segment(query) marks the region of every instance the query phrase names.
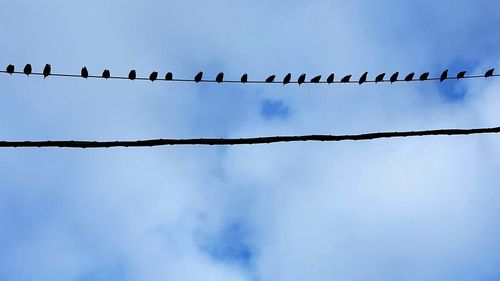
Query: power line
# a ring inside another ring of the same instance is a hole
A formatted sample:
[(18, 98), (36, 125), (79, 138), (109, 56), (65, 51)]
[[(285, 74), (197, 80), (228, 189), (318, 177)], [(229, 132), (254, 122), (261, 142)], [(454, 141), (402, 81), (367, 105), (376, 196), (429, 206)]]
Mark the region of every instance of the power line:
[(459, 129), (446, 129), (418, 131), (382, 132), (352, 135), (313, 135), (291, 136), (258, 137), (254, 138), (233, 138), (229, 139), (221, 138), (174, 139), (160, 139), (129, 141), (0, 141), (0, 147), (5, 148), (45, 148), (49, 147), (68, 148), (102, 148), (125, 147), (146, 147), (184, 145), (241, 145), (264, 144), (288, 142), (306, 142), (310, 141), (323, 142), (334, 142), (350, 140), (355, 141), (372, 140), (386, 138), (397, 138), (431, 136), (451, 136), (500, 133), (500, 127), (495, 127), (491, 128)]
[(346, 75), (336, 81), (333, 73), (329, 74), (327, 78), (323, 80), (321, 74), (306, 80), (307, 74), (301, 74), (297, 80), (291, 81), (291, 73), (287, 74), (282, 81), (275, 80), (276, 75), (271, 75), (267, 78), (263, 80), (249, 80), (247, 73), (243, 74), (240, 80), (224, 80), (224, 73), (218, 73), (215, 79), (203, 79), (203, 72), (198, 72), (193, 79), (183, 78), (175, 78), (170, 71), (162, 78), (158, 78), (158, 72), (154, 71), (147, 77), (137, 77), (136, 70), (131, 70), (128, 76), (112, 76), (109, 70), (105, 70), (101, 75), (89, 75), (88, 71), (86, 67), (82, 68), (81, 74), (57, 73), (51, 73), (51, 67), (48, 63), (42, 72), (33, 72), (30, 64), (25, 66), (24, 71), (16, 71), (13, 65), (7, 66), (6, 70), (0, 70), (0, 73), (15, 75), (20, 74), (49, 77), (49, 76), (71, 78), (126, 80), (154, 81), (177, 82), (212, 83), (216, 83), (267, 84), (345, 84), (384, 83), (409, 82), (439, 81), (442, 82), (448, 80), (477, 79), (481, 78), (500, 77), (500, 74), (495, 74), (494, 69), (490, 69), (481, 75), (466, 75), (467, 71), (462, 71), (453, 76), (448, 76), (448, 70), (443, 71), (439, 76), (433, 77), (429, 77), (429, 72), (425, 72), (418, 77), (412, 72), (405, 76), (399, 77), (399, 71), (392, 74), (389, 79), (385, 79), (386, 73), (379, 74), (373, 79), (368, 79), (367, 71), (356, 80), (351, 80), (352, 75)]

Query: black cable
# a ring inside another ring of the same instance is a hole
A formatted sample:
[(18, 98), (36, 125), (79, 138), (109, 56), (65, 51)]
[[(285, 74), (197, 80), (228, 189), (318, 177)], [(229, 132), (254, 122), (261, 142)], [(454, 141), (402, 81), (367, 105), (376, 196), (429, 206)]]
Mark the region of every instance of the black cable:
[(351, 135), (314, 135), (292, 136), (281, 136), (248, 138), (235, 138), (231, 139), (217, 138), (177, 139), (162, 139), (129, 141), (0, 141), (0, 147), (5, 148), (37, 148), (48, 147), (71, 148), (101, 148), (124, 147), (148, 147), (174, 145), (241, 145), (264, 144), (287, 142), (304, 142), (308, 141), (329, 142), (334, 142), (350, 140), (353, 141), (372, 140), (384, 138), (409, 137), (426, 136), (443, 136), (441, 135), (451, 136), (481, 134), (487, 134), (500, 133), (500, 127), (495, 127), (491, 128), (459, 129), (446, 129), (419, 131), (385, 132)]

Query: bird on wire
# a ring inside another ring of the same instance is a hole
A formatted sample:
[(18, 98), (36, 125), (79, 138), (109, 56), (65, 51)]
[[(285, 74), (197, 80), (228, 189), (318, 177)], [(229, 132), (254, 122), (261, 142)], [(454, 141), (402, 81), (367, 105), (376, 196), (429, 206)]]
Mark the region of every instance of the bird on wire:
[(316, 76), (309, 81), (312, 83), (319, 83), (321, 79), (321, 75), (317, 75), (319, 76)]
[(359, 82), (359, 86), (360, 85), (366, 82), (367, 80), (367, 78), (368, 72), (365, 72), (359, 79), (358, 84)]
[(106, 69), (105, 69), (102, 74), (102, 77), (106, 79), (109, 79), (110, 77), (110, 71)]
[(194, 81), (197, 83), (198, 83), (202, 80), (203, 76), (203, 72), (201, 71), (194, 77)]
[(31, 64), (26, 64), (23, 70), (24, 74), (28, 76), (32, 73), (32, 68)]
[(11, 64), (9, 64), (6, 68), (6, 72), (12, 75), (15, 71), (15, 66)]
[(327, 78), (327, 83), (330, 84), (334, 82), (334, 75), (332, 72)]
[(494, 74), (495, 69), (492, 69), (488, 70), (485, 74), (485, 78), (492, 77)]
[(298, 79), (298, 84), (299, 86), (304, 83), (306, 78), (306, 74), (304, 73), (305, 74), (301, 74)]
[(173, 76), (172, 72), (168, 72), (167, 74), (166, 72), (165, 79), (165, 80), (169, 81), (173, 80)]
[(408, 82), (412, 81), (415, 75), (415, 73), (411, 72), (413, 73), (408, 74), (405, 78), (404, 80), (407, 82)]
[(284, 77), (283, 81), (283, 85), (285, 85), (289, 83), (290, 83), (291, 79), (291, 73), (289, 73)]
[(441, 82), (445, 81), (448, 77), (448, 70), (447, 70), (443, 71), (443, 72), (440, 77), (440, 82)]
[(375, 79), (375, 83), (383, 82), (384, 80), (384, 76), (385, 78), (386, 73), (382, 73), (378, 75), (377, 75)]
[(128, 79), (133, 80), (135, 80), (137, 78), (136, 71), (134, 70), (132, 70), (129, 72)]
[(426, 72), (424, 73), (419, 77), (420, 81), (424, 81), (428, 80), (428, 78), (430, 74), (429, 72)]
[(86, 67), (84, 66), (81, 70), (81, 77), (87, 79), (89, 75), (89, 73)]
[(276, 77), (276, 75), (271, 75), (264, 81), (267, 83), (273, 83)]
[(240, 78), (241, 83), (247, 83), (248, 81), (248, 74), (246, 73), (244, 73), (241, 78), (241, 80)]
[(466, 73), (466, 71), (462, 71), (458, 73), (457, 76), (457, 81), (459, 79), (463, 79), (465, 77)]
[(216, 78), (216, 82), (220, 84), (221, 83), (223, 82), (224, 74), (225, 73), (221, 72), (217, 74)]
[(395, 72), (390, 78), (390, 80), (391, 84), (397, 81), (398, 80), (399, 72)]
[(51, 73), (51, 66), (50, 64), (46, 64), (43, 70), (43, 73), (44, 79), (50, 75)]
[(345, 76), (341, 79), (341, 83), (349, 83), (352, 76), (353, 75), (347, 75)]
[(149, 79), (150, 81), (155, 82), (153, 81), (157, 80), (158, 76), (158, 72), (154, 71), (150, 74)]

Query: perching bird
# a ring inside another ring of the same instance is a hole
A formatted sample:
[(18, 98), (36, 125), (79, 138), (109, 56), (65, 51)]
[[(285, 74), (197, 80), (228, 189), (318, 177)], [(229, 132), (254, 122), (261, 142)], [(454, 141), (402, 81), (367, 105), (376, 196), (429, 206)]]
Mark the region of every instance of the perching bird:
[(393, 83), (397, 81), (398, 79), (399, 72), (395, 72), (390, 78), (390, 82)]
[(10, 64), (6, 67), (6, 72), (12, 75), (14, 73), (15, 69), (14, 65)]
[(327, 83), (330, 84), (334, 82), (334, 75), (333, 73), (331, 74), (327, 77)]
[(462, 71), (458, 73), (457, 76), (457, 80), (460, 79), (464, 78), (466, 73), (466, 71)]
[(173, 80), (173, 76), (172, 72), (168, 72), (167, 74), (166, 72), (165, 79), (165, 80), (169, 81)]
[(291, 79), (291, 73), (289, 73), (284, 77), (283, 81), (283, 85), (285, 85), (289, 83), (290, 83)]
[(426, 72), (422, 74), (419, 79), (421, 80), (419, 81), (424, 81), (428, 79), (429, 75), (430, 75), (429, 72)]
[(44, 79), (50, 75), (51, 73), (51, 66), (50, 64), (46, 64), (44, 68), (43, 73)]
[(495, 69), (492, 69), (488, 70), (485, 74), (485, 78), (492, 77), (494, 74)]
[(408, 74), (405, 78), (404, 80), (407, 82), (409, 82), (413, 80), (415, 73), (411, 72), (413, 73)]
[(133, 80), (135, 80), (137, 76), (136, 73), (136, 71), (134, 70), (132, 70), (129, 72), (128, 79)]
[(352, 76), (353, 75), (347, 75), (341, 79), (341, 83), (349, 83)]
[(376, 83), (378, 83), (383, 81), (386, 74), (387, 73), (383, 73), (379, 74), (377, 77), (376, 75), (375, 82)]
[(203, 73), (201, 70), (194, 78), (195, 82), (197, 83), (201, 81), (203, 77)]
[(26, 64), (23, 71), (25, 75), (26, 74), (28, 77), (32, 72), (32, 68), (31, 64)]
[(366, 72), (359, 78), (359, 82), (358, 82), (360, 85), (366, 82), (367, 78), (368, 72)]
[(110, 77), (110, 71), (106, 69), (105, 69), (102, 74), (102, 77), (106, 79), (109, 79)]
[(81, 70), (81, 77), (82, 77), (86, 79), (87, 79), (89, 75), (88, 71), (86, 67), (83, 67)]
[(443, 71), (443, 72), (440, 77), (440, 82), (442, 82), (448, 78), (448, 70), (447, 70)]
[(309, 81), (312, 83), (319, 83), (321, 79), (321, 75), (317, 75), (319, 76), (316, 76)]
[(268, 77), (265, 81), (266, 83), (270, 83), (274, 82), (274, 81), (276, 77), (276, 75), (272, 75)]
[(217, 74), (216, 78), (216, 82), (218, 83), (222, 83), (223, 81), (224, 74), (221, 72)]
[(149, 79), (149, 80), (153, 82), (153, 81), (157, 80), (158, 76), (158, 72), (154, 71), (150, 74)]
[(248, 81), (248, 74), (246, 73), (242, 75), (241, 80), (240, 78), (241, 83), (247, 83)]
[(298, 82), (299, 86), (304, 83), (306, 78), (306, 74), (301, 74), (298, 79)]

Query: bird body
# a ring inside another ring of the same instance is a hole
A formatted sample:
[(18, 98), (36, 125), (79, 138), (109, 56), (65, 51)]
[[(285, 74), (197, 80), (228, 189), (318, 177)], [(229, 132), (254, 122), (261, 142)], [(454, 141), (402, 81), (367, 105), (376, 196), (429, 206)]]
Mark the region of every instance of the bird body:
[(347, 75), (341, 79), (341, 82), (344, 83), (349, 83), (352, 76), (353, 75)]
[(448, 70), (447, 70), (443, 71), (443, 72), (440, 77), (440, 82), (442, 82), (448, 78)]
[(485, 74), (485, 78), (492, 77), (494, 74), (495, 69), (492, 69), (488, 70)]
[(319, 76), (316, 76), (309, 81), (312, 83), (319, 83), (321, 80), (321, 75), (317, 75)]
[(430, 75), (429, 72), (426, 72), (422, 74), (419, 79), (421, 80), (419, 81), (424, 81), (428, 79), (429, 75)]
[(26, 64), (23, 71), (25, 75), (26, 74), (28, 77), (32, 72), (32, 68), (31, 64)]
[(301, 74), (298, 79), (298, 82), (299, 86), (304, 83), (306, 78), (306, 74)]
[(51, 66), (50, 64), (46, 64), (44, 68), (43, 73), (44, 79), (50, 75), (51, 73)]
[(168, 72), (167, 74), (166, 72), (165, 79), (165, 80), (169, 81), (173, 80), (173, 76), (172, 72)]
[(289, 83), (290, 83), (291, 79), (291, 73), (289, 73), (284, 77), (283, 81), (283, 85), (285, 85)]
[(216, 82), (218, 83), (222, 83), (223, 81), (224, 73), (221, 72), (217, 74), (216, 78)]
[(247, 83), (248, 81), (248, 74), (246, 73), (242, 75), (241, 80), (240, 78), (241, 83)]
[(390, 78), (390, 82), (393, 83), (397, 81), (398, 80), (399, 72), (395, 72)]
[(83, 67), (81, 70), (81, 77), (82, 77), (86, 79), (87, 79), (89, 75), (88, 71), (86, 67)]
[(276, 75), (272, 75), (268, 77), (265, 81), (267, 83), (273, 83), (276, 77)]
[(457, 76), (457, 80), (460, 79), (464, 78), (466, 74), (466, 71), (462, 71), (458, 73)]
[(128, 78), (131, 80), (135, 80), (137, 76), (136, 77), (136, 72), (135, 70), (131, 70), (129, 73)]
[(6, 72), (12, 75), (15, 71), (15, 66), (11, 64), (9, 64), (6, 68)]
[(158, 74), (158, 72), (154, 71), (150, 74), (149, 79), (149, 80), (153, 82), (153, 81), (157, 80)]
[(202, 80), (203, 76), (203, 72), (201, 70), (194, 78), (195, 82), (198, 83)]
[(110, 77), (110, 71), (106, 69), (105, 69), (102, 74), (102, 77), (106, 79), (109, 79)]
[(367, 78), (368, 72), (365, 72), (360, 78), (358, 83), (361, 85), (362, 84), (366, 82), (367, 80)]
[(334, 82), (334, 75), (332, 72), (327, 78), (327, 83), (330, 84)]
[(407, 82), (408, 82), (412, 81), (415, 75), (415, 73), (411, 72), (413, 73), (408, 74), (405, 78), (404, 80)]
[(383, 73), (379, 74), (377, 77), (376, 75), (375, 82), (376, 83), (378, 83), (383, 81), (386, 74), (387, 73)]

